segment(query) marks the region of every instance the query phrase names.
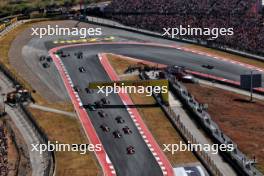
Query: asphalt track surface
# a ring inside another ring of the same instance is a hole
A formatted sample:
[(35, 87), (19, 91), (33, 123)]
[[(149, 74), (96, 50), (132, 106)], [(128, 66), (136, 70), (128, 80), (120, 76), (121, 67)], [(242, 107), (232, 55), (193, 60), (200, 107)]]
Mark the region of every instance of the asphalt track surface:
[[(242, 66), (221, 61), (208, 57), (186, 52), (173, 48), (140, 44), (93, 44), (91, 45), (78, 45), (74, 47), (69, 47), (62, 50), (66, 53), (70, 53), (71, 57), (61, 58), (72, 80), (74, 85), (78, 85), (82, 90), (79, 95), (83, 104), (93, 103), (103, 97), (105, 95), (95, 94), (88, 94), (83, 90), (87, 86), (89, 82), (98, 81), (110, 81), (110, 80), (100, 63), (97, 56), (98, 53), (114, 53), (168, 65), (179, 65), (200, 72), (206, 72), (200, 65), (207, 64), (215, 66), (214, 71), (206, 70), (207, 74), (210, 74), (232, 80), (238, 81), (241, 74), (247, 73), (251, 70)], [(95, 128), (98, 135), (102, 142), (107, 153), (115, 168), (117, 175), (125, 176), (162, 175), (160, 167), (139, 133), (134, 123), (125, 109), (108, 108), (103, 110), (108, 114), (108, 117), (100, 118), (96, 111), (87, 111)], [(115, 123), (117, 122), (113, 119), (118, 115), (122, 116), (125, 120), (125, 125), (129, 126), (133, 133), (134, 134), (126, 135), (124, 133), (122, 139), (115, 139), (112, 134), (113, 130), (118, 130), (121, 132), (124, 125)], [(122, 105), (122, 102), (117, 95), (111, 95), (107, 98), (111, 101), (111, 105)], [(133, 155), (127, 155), (125, 147), (132, 145), (136, 148), (136, 153)], [(106, 124), (110, 127), (111, 132), (107, 133), (103, 132), (99, 125)], [(77, 59), (73, 54), (79, 51), (84, 52), (84, 59)], [(87, 71), (86, 73), (80, 73), (78, 69), (80, 67), (84, 67)]]
[[(138, 131), (126, 109), (118, 108), (104, 108), (104, 112), (106, 112), (108, 116), (103, 118), (98, 115), (98, 111), (87, 111), (95, 128), (98, 135), (101, 140), (104, 147), (109, 157), (115, 168), (117, 175), (126, 176), (142, 176), (149, 175), (158, 176), (163, 175), (160, 167), (146, 144)], [(73, 48), (73, 49), (70, 48), (66, 50), (74, 57), (63, 58), (62, 60), (68, 72), (72, 79), (74, 85), (78, 85), (82, 90), (79, 95), (83, 104), (93, 103), (99, 100), (105, 95), (96, 93), (91, 94), (87, 94), (84, 89), (90, 82), (101, 81), (111, 81), (107, 75), (97, 57), (98, 56), (93, 56), (88, 59), (85, 52), (85, 59), (78, 59), (72, 55), (80, 49)], [(121, 105), (123, 104), (121, 100), (118, 95), (113, 94), (108, 97), (112, 105)], [(135, 146), (136, 153), (132, 155), (128, 155), (126, 149), (126, 148), (131, 145)], [(121, 116), (125, 120), (125, 124), (118, 124), (114, 119), (117, 115)], [(132, 130), (132, 134), (127, 135), (122, 132), (122, 128), (126, 125)], [(119, 130), (123, 136), (119, 139), (115, 139), (112, 133), (115, 130)], [(105, 124), (110, 128), (110, 132), (104, 132), (99, 126)], [(82, 66), (88, 71), (85, 73), (80, 73), (78, 68)]]
[[(98, 53), (111, 53), (123, 55), (140, 59), (159, 63), (169, 65), (174, 65), (183, 66), (191, 70), (208, 74), (216, 76), (235, 81), (240, 81), (240, 75), (248, 73), (249, 74), (252, 69), (233, 63), (221, 61), (208, 56), (200, 55), (193, 53), (176, 49), (177, 48), (172, 48), (159, 46), (139, 44), (125, 44), (121, 43), (119, 44), (95, 44), (83, 46), (80, 45), (76, 50), (85, 51), (85, 57), (89, 59), (90, 58), (95, 58)], [(202, 67), (202, 65), (206, 65), (208, 64), (214, 66), (214, 69), (210, 70)]]

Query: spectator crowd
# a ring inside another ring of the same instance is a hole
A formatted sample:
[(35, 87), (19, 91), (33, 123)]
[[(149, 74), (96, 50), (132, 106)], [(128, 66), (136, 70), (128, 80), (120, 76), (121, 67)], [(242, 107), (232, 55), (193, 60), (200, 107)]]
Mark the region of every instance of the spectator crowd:
[[(215, 41), (209, 41), (219, 45), (250, 52), (257, 54), (264, 54), (264, 15), (258, 7), (260, 7), (256, 0), (177, 0), (113, 0), (111, 4), (106, 9), (106, 10), (111, 18), (120, 22), (126, 25), (163, 33), (163, 28), (172, 28), (180, 26), (180, 25), (185, 26), (189, 25), (194, 28), (234, 28), (234, 35), (230, 36), (220, 36)], [(184, 36), (184, 38), (188, 38), (200, 40), (209, 40), (204, 36)]]
[(7, 149), (7, 137), (6, 137), (4, 128), (0, 123), (0, 176), (7, 176), (8, 174), (8, 166)]

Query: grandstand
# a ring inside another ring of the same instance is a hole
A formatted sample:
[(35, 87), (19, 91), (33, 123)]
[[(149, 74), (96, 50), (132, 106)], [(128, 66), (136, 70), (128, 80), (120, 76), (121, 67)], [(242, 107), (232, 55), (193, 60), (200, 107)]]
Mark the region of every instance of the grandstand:
[(7, 149), (7, 137), (6, 137), (3, 125), (0, 124), (0, 176), (7, 176), (8, 174), (8, 166)]
[[(224, 0), (220, 1), (214, 0), (187, 0), (185, 1), (177, 0), (113, 0), (106, 10), (111, 18), (120, 22), (126, 25), (153, 31), (162, 32), (163, 27), (177, 27), (181, 25), (185, 26), (190, 25), (191, 27), (210, 28), (219, 27), (230, 28), (230, 27), (234, 28), (234, 36), (222, 36), (213, 41), (219, 45), (228, 47), (261, 55), (264, 55), (264, 22), (263, 13), (259, 10), (261, 5), (260, 0)], [(203, 36), (183, 36), (186, 38), (201, 40), (209, 40)]]

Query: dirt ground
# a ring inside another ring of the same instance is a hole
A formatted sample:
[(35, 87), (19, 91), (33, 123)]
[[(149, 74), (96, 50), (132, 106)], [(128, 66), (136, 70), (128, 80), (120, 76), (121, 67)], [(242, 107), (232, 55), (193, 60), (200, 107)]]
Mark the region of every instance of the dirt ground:
[(238, 144), (239, 148), (243, 152), (249, 157), (253, 158), (253, 156), (256, 156), (258, 162), (257, 166), (263, 173), (264, 171), (264, 110), (264, 102), (256, 100), (254, 103), (248, 103), (249, 97), (241, 95), (217, 88), (210, 87), (205, 85), (185, 84), (187, 88), (190, 92), (199, 102), (208, 104), (209, 107), (208, 110), (213, 119), (220, 127), (224, 132), (227, 135), (235, 142)]
[[(166, 116), (163, 112), (160, 107), (151, 107), (147, 108), (137, 108), (142, 118), (154, 137), (162, 150), (163, 148), (163, 144), (178, 144), (183, 140), (179, 134), (176, 130), (172, 125)], [(198, 162), (198, 160), (193, 153), (187, 151), (183, 152), (178, 151), (173, 155), (167, 151), (165, 154), (173, 166), (183, 164), (194, 163)], [(123, 74), (125, 69), (131, 64), (135, 64), (135, 62), (126, 60), (112, 55), (108, 55), (109, 60), (111, 64), (118, 74), (121, 75)], [(152, 104), (157, 103), (153, 97), (149, 97), (141, 94), (129, 94), (135, 104)], [(132, 76), (122, 76), (122, 80), (137, 80), (140, 78), (136, 75)]]
[[(84, 133), (81, 129), (80, 125), (76, 119), (70, 118), (68, 116), (47, 112), (42, 111), (30, 108), (30, 112), (31, 111), (38, 121), (40, 126), (44, 129), (49, 137), (49, 140), (54, 141), (59, 141), (60, 143), (73, 144), (81, 144), (85, 143), (88, 144), (88, 140), (85, 137)], [(56, 175), (61, 176), (96, 176), (100, 171), (100, 169), (94, 157), (95, 157), (93, 153), (89, 153), (82, 155), (76, 152), (56, 152), (55, 161), (56, 159)]]

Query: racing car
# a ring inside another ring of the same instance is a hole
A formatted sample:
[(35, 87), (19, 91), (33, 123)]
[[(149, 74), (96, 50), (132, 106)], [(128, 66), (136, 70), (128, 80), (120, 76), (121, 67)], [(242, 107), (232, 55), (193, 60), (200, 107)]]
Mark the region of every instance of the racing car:
[(117, 116), (115, 119), (115, 120), (118, 121), (116, 122), (121, 124), (125, 122), (124, 118), (123, 120), (121, 116)]
[(207, 69), (211, 70), (215, 67), (214, 66), (207, 64), (206, 65), (202, 65), (202, 67)]
[(127, 154), (134, 154), (135, 152), (135, 150), (133, 146), (128, 146), (127, 149)]
[(126, 126), (123, 128), (122, 129), (125, 134), (131, 134), (132, 133), (131, 129), (127, 126)]
[(86, 71), (84, 67), (79, 67), (79, 71), (82, 73), (86, 72)]
[(109, 132), (110, 130), (110, 129), (106, 124), (102, 124), (101, 126), (100, 124), (100, 128), (105, 132)]
[(105, 98), (102, 98), (101, 101), (104, 105), (106, 104), (110, 104), (110, 101)]
[(99, 116), (102, 117), (102, 118), (107, 116), (107, 115), (103, 110), (99, 110), (98, 113)]
[(117, 130), (113, 132), (114, 137), (117, 138), (121, 138), (122, 136), (122, 134)]

